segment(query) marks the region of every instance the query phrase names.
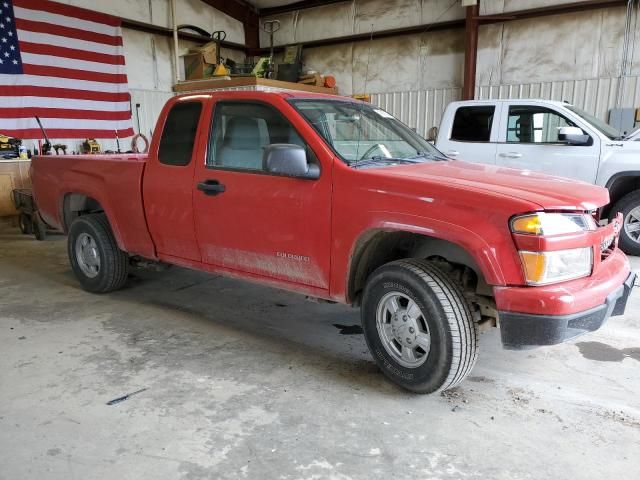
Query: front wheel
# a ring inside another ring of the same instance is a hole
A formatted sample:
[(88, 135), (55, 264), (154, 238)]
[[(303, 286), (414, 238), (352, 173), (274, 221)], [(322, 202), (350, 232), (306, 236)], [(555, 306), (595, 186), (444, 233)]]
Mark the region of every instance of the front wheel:
[(128, 272), (128, 254), (119, 249), (105, 214), (99, 213), (80, 216), (76, 218), (69, 229), (68, 242), (68, 254), (72, 268), (83, 289), (95, 293), (104, 293), (119, 289), (126, 283)]
[(612, 207), (609, 216), (609, 220), (613, 220), (619, 211), (623, 216), (623, 227), (620, 232), (619, 245), (622, 250), (629, 255), (640, 256), (640, 191), (634, 191), (619, 199)]
[(366, 341), (375, 360), (386, 376), (402, 387), (420, 393), (432, 393), (450, 388), (460, 383), (471, 370), (477, 358), (477, 325), (473, 318), (471, 307), (459, 286), (444, 272), (430, 262), (411, 259), (392, 262), (377, 269), (368, 280), (365, 289), (361, 312)]

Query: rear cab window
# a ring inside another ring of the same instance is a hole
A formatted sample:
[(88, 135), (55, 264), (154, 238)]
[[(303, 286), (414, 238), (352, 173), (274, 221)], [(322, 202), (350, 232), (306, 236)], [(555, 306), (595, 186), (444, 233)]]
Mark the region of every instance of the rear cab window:
[(198, 101), (190, 102), (179, 102), (173, 105), (167, 116), (163, 130), (158, 151), (158, 158), (161, 164), (173, 166), (187, 166), (191, 161), (200, 117), (202, 109), (202, 103)]
[(465, 142), (477, 142), (486, 143), (490, 142), (492, 128), (495, 112), (495, 105), (483, 105), (481, 106), (465, 106), (457, 108), (454, 118), (450, 138), (449, 140)]

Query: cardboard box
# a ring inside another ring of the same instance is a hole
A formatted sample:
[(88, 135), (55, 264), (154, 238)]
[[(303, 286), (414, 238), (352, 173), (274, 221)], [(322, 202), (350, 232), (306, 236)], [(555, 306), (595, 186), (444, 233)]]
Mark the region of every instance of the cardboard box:
[(213, 64), (206, 62), (202, 53), (191, 53), (186, 55), (182, 56), (184, 65), (185, 80), (196, 80), (211, 77), (215, 69), (215, 59)]
[(211, 64), (217, 64), (217, 46), (216, 42), (210, 42), (198, 47), (194, 47), (189, 50), (190, 53), (198, 53), (202, 54), (205, 62)]

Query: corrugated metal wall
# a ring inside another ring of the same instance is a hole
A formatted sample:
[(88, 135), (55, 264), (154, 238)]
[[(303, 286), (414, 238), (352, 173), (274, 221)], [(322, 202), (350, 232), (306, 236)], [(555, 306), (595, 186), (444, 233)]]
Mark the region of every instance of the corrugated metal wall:
[[(476, 99), (540, 98), (561, 101), (565, 100), (606, 121), (610, 109), (615, 107), (619, 82), (619, 78), (601, 78), (597, 79), (556, 81), (521, 84), (480, 86), (476, 88)], [(443, 112), (449, 102), (459, 100), (461, 96), (461, 88), (447, 88), (425, 90), (372, 94), (372, 103), (388, 111), (425, 137), (431, 127), (438, 126)], [(640, 76), (629, 76), (619, 85), (622, 90), (622, 106), (633, 106), (640, 107)]]

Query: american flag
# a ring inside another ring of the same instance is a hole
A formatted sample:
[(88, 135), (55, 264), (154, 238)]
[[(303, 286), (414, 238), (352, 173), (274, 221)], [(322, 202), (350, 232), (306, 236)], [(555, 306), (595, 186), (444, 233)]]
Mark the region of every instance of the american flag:
[(0, 0), (0, 133), (21, 139), (34, 139), (43, 137), (34, 116), (39, 116), (50, 138), (115, 138), (116, 134), (121, 138), (133, 135), (130, 102), (123, 52), (120, 19), (107, 15), (47, 0)]

